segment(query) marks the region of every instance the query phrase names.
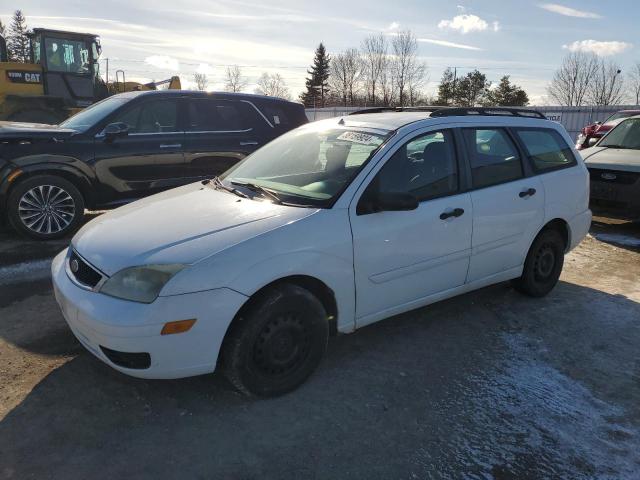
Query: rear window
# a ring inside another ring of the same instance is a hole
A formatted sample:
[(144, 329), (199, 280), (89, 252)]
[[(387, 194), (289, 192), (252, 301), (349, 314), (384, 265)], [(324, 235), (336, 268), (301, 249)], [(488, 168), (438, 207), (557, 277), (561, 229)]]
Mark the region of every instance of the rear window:
[(536, 172), (544, 172), (577, 164), (571, 149), (562, 136), (554, 130), (548, 129), (525, 129), (519, 128), (515, 130), (516, 134), (521, 141), (530, 160)]

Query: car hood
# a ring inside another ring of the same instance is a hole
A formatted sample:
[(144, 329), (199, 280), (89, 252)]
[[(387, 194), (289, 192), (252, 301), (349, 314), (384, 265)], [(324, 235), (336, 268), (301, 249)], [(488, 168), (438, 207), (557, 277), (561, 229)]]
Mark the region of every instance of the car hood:
[(583, 157), (587, 168), (594, 168), (615, 170), (635, 172), (640, 172), (640, 150), (630, 149), (620, 149), (601, 147), (597, 146), (580, 151)]
[(277, 205), (267, 201), (245, 199), (198, 182), (143, 199), (105, 214), (86, 224), (73, 238), (72, 245), (81, 256), (109, 276), (124, 268), (138, 265), (161, 264), (192, 264), (239, 243), (317, 212), (317, 209), (303, 208)]
[(77, 133), (75, 130), (62, 128), (57, 125), (4, 121), (0, 121), (0, 139), (15, 138), (25, 139), (26, 138), (52, 138), (50, 137), (60, 138), (67, 137)]

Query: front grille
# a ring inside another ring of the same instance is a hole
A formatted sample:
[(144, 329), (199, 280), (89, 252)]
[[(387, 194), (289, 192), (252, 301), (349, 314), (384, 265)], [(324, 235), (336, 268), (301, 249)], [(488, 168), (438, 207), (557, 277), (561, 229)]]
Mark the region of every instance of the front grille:
[(102, 275), (81, 258), (75, 251), (73, 251), (69, 258), (69, 268), (72, 274), (78, 282), (93, 289), (102, 279)]
[(108, 359), (116, 365), (124, 368), (135, 369), (145, 369), (149, 368), (151, 362), (149, 353), (143, 352), (135, 353), (115, 351), (103, 346), (99, 346)]
[[(603, 169), (589, 168), (590, 178), (592, 181), (625, 185), (631, 185), (640, 179), (640, 173), (614, 170)], [(603, 173), (605, 176), (610, 175), (616, 178), (602, 178)]]

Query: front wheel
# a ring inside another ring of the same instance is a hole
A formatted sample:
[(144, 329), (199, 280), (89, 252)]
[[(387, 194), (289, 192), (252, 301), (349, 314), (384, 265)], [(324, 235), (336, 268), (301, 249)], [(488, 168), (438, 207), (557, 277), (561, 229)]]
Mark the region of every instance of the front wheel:
[(520, 292), (533, 297), (541, 297), (546, 295), (554, 288), (558, 281), (563, 267), (564, 259), (565, 242), (561, 234), (556, 229), (548, 229), (542, 231), (535, 239), (528, 253), (521, 277), (513, 281), (514, 287)]
[(80, 192), (72, 183), (65, 179), (54, 175), (39, 175), (27, 179), (15, 186), (9, 196), (7, 206), (8, 219), (15, 230), (24, 235), (39, 240), (46, 240), (59, 238), (75, 230), (81, 222), (84, 216), (84, 201)]
[(290, 284), (283, 284), (276, 286), (254, 298), (231, 328), (222, 348), (222, 359), (225, 375), (236, 388), (247, 395), (274, 396), (286, 393), (296, 388), (307, 379), (318, 366), (326, 350), (329, 333), (326, 311), (320, 301), (306, 289)]

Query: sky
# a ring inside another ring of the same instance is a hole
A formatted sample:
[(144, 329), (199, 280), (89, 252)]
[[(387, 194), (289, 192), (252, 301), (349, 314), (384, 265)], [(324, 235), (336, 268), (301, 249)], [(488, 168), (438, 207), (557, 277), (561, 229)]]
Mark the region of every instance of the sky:
[[(127, 80), (150, 81), (180, 75), (184, 87), (191, 87), (194, 71), (207, 74), (210, 90), (223, 90), (225, 66), (238, 64), (250, 83), (246, 91), (253, 91), (257, 79), (262, 72), (281, 73), (294, 98), (303, 90), (306, 73), (318, 43), (323, 41), (329, 53), (338, 53), (348, 48), (358, 47), (366, 36), (381, 32), (391, 37), (397, 31), (410, 29), (419, 40), (419, 57), (428, 64), (429, 76), (426, 93), (433, 96), (444, 68), (457, 66), (458, 76), (478, 67), (495, 83), (505, 74), (529, 93), (532, 104), (549, 104), (545, 89), (563, 56), (572, 51), (592, 52), (618, 62), (626, 73), (640, 60), (640, 39), (636, 25), (640, 15), (640, 0), (568, 0), (560, 2), (525, 0), (402, 0), (373, 2), (369, 0), (282, 1), (236, 0), (152, 0), (88, 2), (84, 0), (22, 0), (14, 7), (21, 8), (30, 27), (45, 27), (94, 33), (100, 35), (103, 48), (101, 66), (103, 72), (108, 57), (110, 78), (118, 68), (126, 72)], [(5, 25), (9, 23), (12, 10), (4, 1), (0, 16)]]

